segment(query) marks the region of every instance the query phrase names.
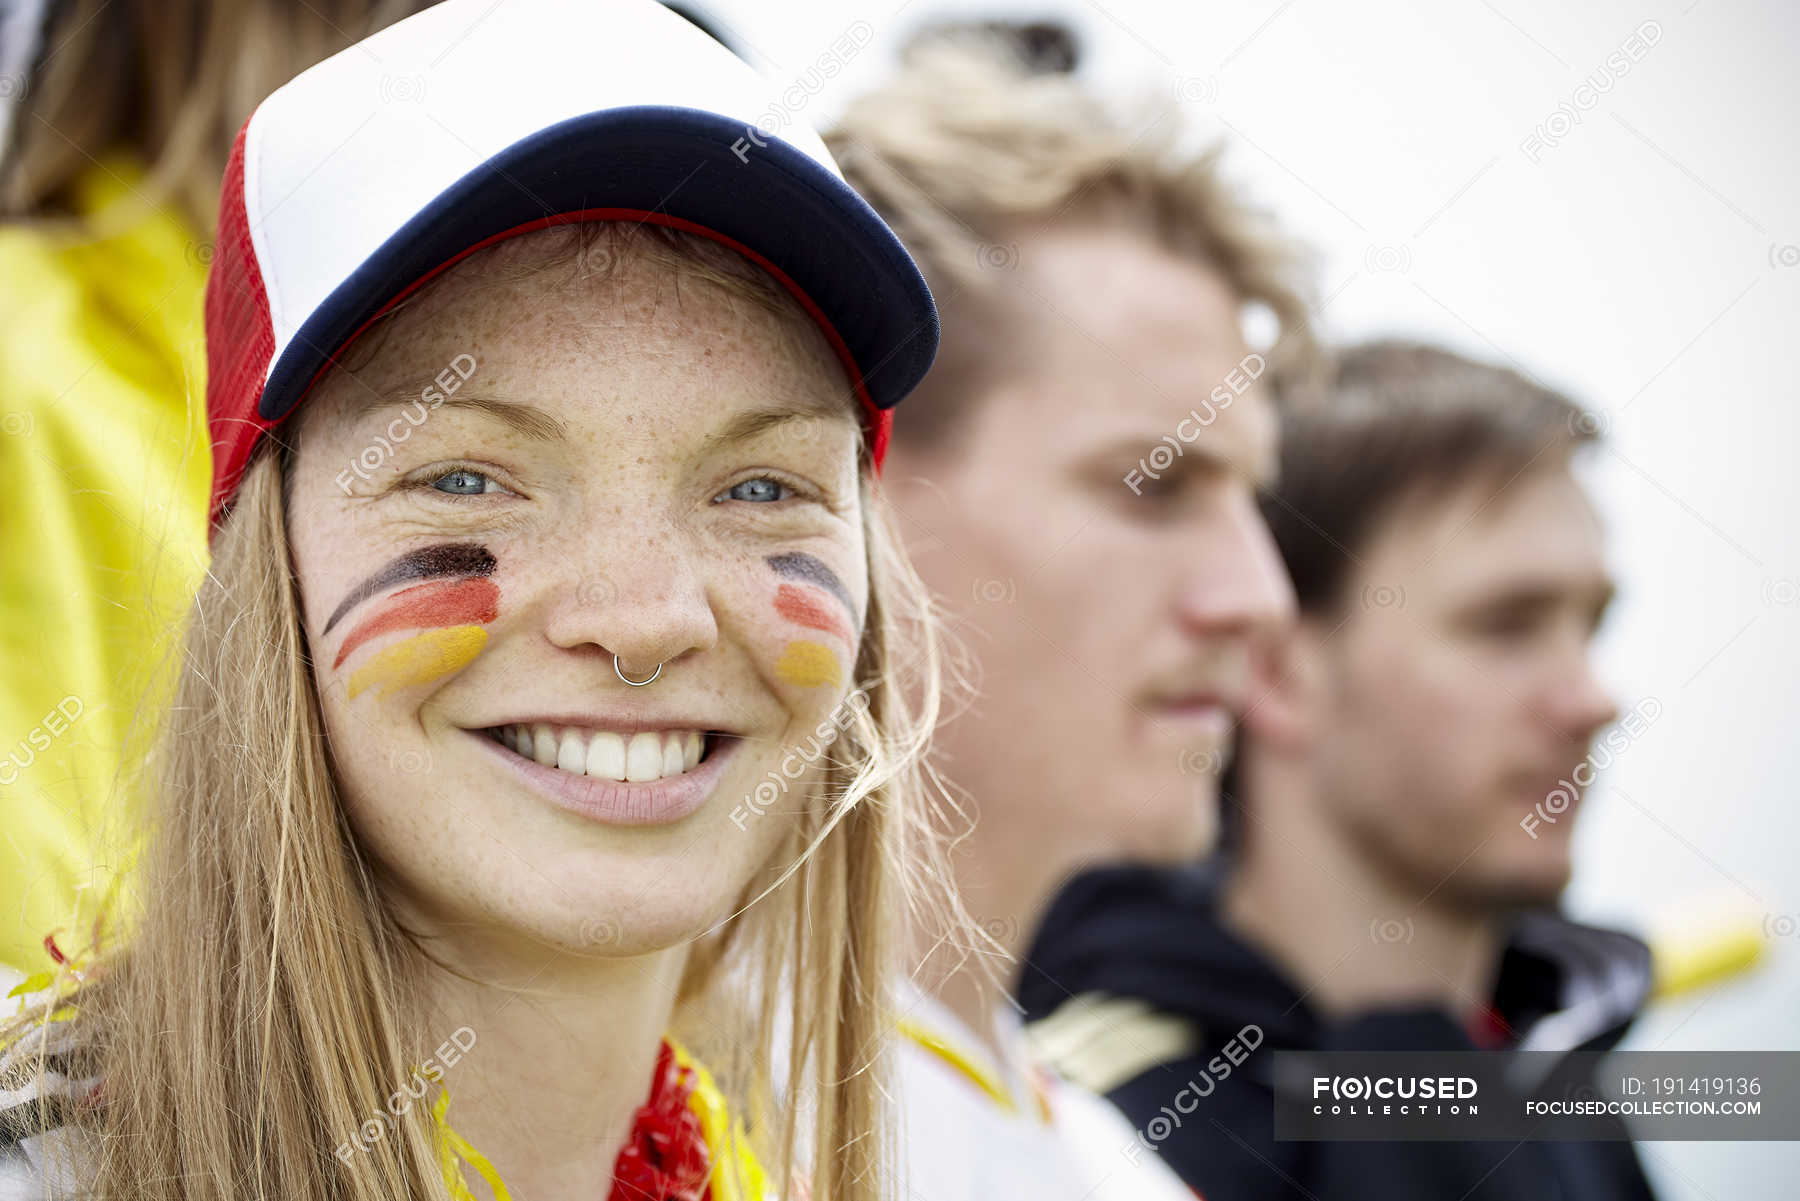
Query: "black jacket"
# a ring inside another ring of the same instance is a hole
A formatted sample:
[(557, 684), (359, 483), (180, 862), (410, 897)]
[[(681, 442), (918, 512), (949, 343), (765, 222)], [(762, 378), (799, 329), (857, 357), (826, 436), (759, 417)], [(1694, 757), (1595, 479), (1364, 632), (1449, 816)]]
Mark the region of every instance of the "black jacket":
[[(1217, 861), (1188, 869), (1107, 868), (1079, 876), (1059, 896), (1038, 933), (1019, 982), (1019, 994), (1041, 1053), (1073, 1078), (1107, 1093), (1182, 1177), (1210, 1201), (1654, 1201), (1630, 1142), (1275, 1142), (1270, 1050), (1476, 1050), (1476, 1044), (1448, 1013), (1430, 1008), (1372, 1013), (1344, 1022), (1322, 1017), (1266, 957), (1221, 925), (1217, 902), (1223, 869)], [(1521, 918), (1504, 953), (1492, 1007), (1525, 1047), (1602, 1052), (1619, 1042), (1649, 991), (1649, 950), (1635, 938), (1542, 913)], [(1186, 1082), (1206, 1079), (1203, 1066), (1248, 1025), (1260, 1027), (1263, 1042), (1173, 1128), (1167, 1106)]]

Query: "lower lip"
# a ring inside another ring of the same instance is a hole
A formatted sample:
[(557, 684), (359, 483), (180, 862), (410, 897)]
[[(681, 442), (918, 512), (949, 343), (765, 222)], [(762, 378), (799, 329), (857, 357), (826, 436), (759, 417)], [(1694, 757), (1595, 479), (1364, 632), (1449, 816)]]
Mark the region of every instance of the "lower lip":
[(517, 754), (482, 731), (470, 730), (466, 732), (494, 754), (529, 787), (562, 808), (594, 821), (614, 825), (656, 825), (676, 822), (699, 810), (712, 795), (727, 764), (742, 740), (735, 737), (713, 736), (710, 752), (690, 771), (653, 781), (624, 782), (586, 777), (543, 765)]
[(1231, 736), (1234, 725), (1232, 714), (1223, 706), (1213, 703), (1161, 704), (1150, 709), (1150, 718), (1158, 727), (1178, 732), (1185, 737), (1224, 741)]

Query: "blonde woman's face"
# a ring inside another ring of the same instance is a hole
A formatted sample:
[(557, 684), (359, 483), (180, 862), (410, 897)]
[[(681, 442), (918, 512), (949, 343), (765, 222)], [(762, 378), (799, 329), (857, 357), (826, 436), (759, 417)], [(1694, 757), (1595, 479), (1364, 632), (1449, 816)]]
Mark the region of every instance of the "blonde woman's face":
[(528, 275), (512, 269), (544, 253), (543, 235), (525, 235), (471, 257), (398, 317), (368, 365), (324, 379), (303, 408), (289, 515), (307, 632), (333, 760), (357, 836), (392, 880), (405, 914), (459, 938), (524, 939), (593, 954), (628, 954), (678, 944), (730, 914), (814, 792), (825, 749), (859, 700), (850, 690), (868, 600), (854, 400), (819, 332), (700, 280), (626, 256), (618, 271), (578, 275), (566, 264)]

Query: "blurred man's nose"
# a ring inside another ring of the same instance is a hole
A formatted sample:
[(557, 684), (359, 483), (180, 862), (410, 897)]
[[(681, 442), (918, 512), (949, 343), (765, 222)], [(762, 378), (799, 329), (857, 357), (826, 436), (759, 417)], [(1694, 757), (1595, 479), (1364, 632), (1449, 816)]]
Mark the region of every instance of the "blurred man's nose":
[(1184, 565), (1186, 570), (1181, 604), (1184, 620), (1207, 632), (1254, 635), (1286, 625), (1295, 618), (1295, 598), (1291, 581), (1253, 495), (1247, 490), (1211, 516), (1206, 534), (1195, 542), (1194, 559)]
[(1619, 708), (1615, 698), (1596, 672), (1590, 653), (1584, 645), (1557, 674), (1557, 679), (1551, 690), (1549, 710), (1555, 723), (1572, 741), (1587, 742), (1618, 718)]

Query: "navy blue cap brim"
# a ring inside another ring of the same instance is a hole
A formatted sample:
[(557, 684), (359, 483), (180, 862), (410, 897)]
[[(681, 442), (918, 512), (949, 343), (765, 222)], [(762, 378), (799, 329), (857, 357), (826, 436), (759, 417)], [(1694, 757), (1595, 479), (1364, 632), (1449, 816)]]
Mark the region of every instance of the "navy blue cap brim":
[(397, 298), (481, 242), (548, 218), (602, 208), (639, 210), (693, 223), (766, 257), (814, 303), (844, 343), (873, 405), (891, 409), (923, 378), (936, 352), (940, 330), (934, 302), (917, 267), (887, 225), (845, 182), (789, 143), (713, 112), (665, 105), (607, 109), (560, 122), (516, 143), (451, 185), (386, 241), (306, 320), (272, 366), (259, 402), (259, 415), (269, 422), (286, 418), (333, 356)]

